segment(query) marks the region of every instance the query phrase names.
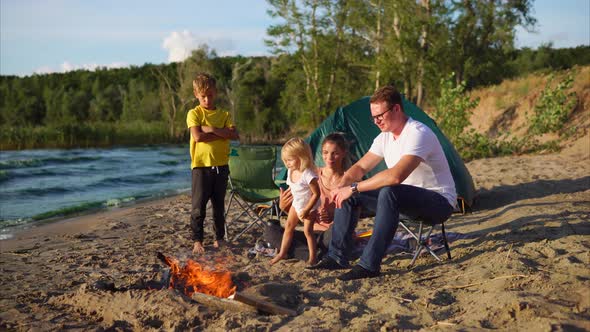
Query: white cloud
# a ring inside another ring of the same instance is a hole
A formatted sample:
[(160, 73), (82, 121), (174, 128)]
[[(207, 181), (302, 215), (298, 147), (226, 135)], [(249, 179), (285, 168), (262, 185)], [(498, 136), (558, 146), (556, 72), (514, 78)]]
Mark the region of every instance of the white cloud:
[(176, 62), (181, 61), (187, 58), (190, 54), (191, 50), (198, 48), (198, 42), (195, 36), (190, 32), (186, 30), (180, 32), (175, 31), (165, 38), (163, 42), (162, 47), (168, 51), (168, 62)]
[(182, 61), (189, 57), (192, 51), (205, 44), (216, 51), (218, 55), (223, 56), (234, 55), (238, 54), (232, 39), (224, 36), (223, 34), (216, 37), (206, 37), (198, 36), (187, 30), (184, 30), (180, 32), (174, 31), (165, 38), (162, 44), (162, 48), (168, 51), (168, 62), (177, 62)]
[(105, 68), (110, 69), (117, 68), (121, 68), (129, 66), (127, 63), (121, 62), (114, 62), (106, 65), (102, 65), (94, 63), (88, 64), (83, 64), (79, 65), (73, 64), (68, 61), (64, 61), (60, 66), (59, 69), (55, 69), (49, 66), (43, 66), (39, 68), (34, 71), (35, 74), (47, 74), (59, 72), (62, 73), (78, 70), (83, 70), (94, 71), (98, 68)]
[(54, 73), (55, 71), (54, 69), (48, 66), (44, 66), (39, 68), (34, 71), (35, 74), (47, 74)]
[(128, 64), (121, 62), (114, 62), (106, 65), (93, 63), (89, 64), (85, 64), (79, 65), (72, 64), (67, 61), (65, 61), (61, 66), (61, 72), (65, 72), (77, 70), (83, 70), (94, 71), (98, 68), (105, 68), (109, 69), (126, 67), (129, 65)]

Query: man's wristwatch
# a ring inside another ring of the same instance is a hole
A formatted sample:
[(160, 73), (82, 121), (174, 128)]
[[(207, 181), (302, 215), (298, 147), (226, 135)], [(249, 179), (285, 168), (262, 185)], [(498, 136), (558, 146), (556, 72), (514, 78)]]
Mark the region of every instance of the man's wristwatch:
[(353, 182), (350, 186), (352, 194), (353, 195), (355, 195), (359, 193), (358, 188), (358, 184), (357, 182)]

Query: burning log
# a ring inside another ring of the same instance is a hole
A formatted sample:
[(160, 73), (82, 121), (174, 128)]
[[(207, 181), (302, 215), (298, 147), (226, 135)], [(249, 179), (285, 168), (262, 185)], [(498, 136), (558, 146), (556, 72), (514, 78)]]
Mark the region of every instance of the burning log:
[(233, 283), (230, 272), (226, 271), (210, 271), (203, 268), (200, 264), (195, 261), (188, 259), (185, 265), (181, 266), (178, 260), (172, 257), (166, 256), (158, 252), (157, 257), (170, 267), (171, 272), (170, 283), (170, 288), (175, 288), (183, 292), (190, 297), (193, 293), (197, 292), (215, 296), (222, 298), (226, 298), (235, 293), (236, 287)]
[(276, 314), (294, 316), (298, 313), (294, 310), (280, 306), (253, 296), (238, 292), (236, 292), (234, 296), (234, 300), (248, 304), (255, 307), (259, 310), (271, 314)]
[(164, 263), (170, 267), (170, 288), (174, 288), (181, 291), (192, 299), (202, 304), (219, 309), (224, 310), (247, 312), (251, 312), (257, 310), (265, 313), (294, 316), (298, 314), (296, 311), (270, 302), (254, 296), (238, 292), (236, 292), (237, 287), (233, 283), (231, 279), (231, 273), (227, 271), (209, 271), (205, 269), (198, 263), (190, 259), (182, 267), (177, 259), (170, 257), (158, 252), (157, 257)]
[(227, 310), (233, 312), (257, 312), (257, 308), (241, 302), (235, 301), (230, 298), (226, 299), (195, 292), (191, 296), (192, 299), (197, 302), (210, 308), (213, 308), (221, 310)]

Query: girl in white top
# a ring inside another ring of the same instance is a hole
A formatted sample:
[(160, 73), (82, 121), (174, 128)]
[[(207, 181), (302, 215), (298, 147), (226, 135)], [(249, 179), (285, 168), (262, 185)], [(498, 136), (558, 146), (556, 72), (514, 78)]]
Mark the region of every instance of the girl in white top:
[(317, 217), (317, 211), (320, 205), (320, 189), (310, 147), (305, 141), (299, 138), (292, 138), (282, 147), (281, 157), (288, 170), (287, 175), (287, 183), (291, 189), (293, 200), (292, 205), (289, 211), (279, 253), (269, 263), (274, 264), (280, 260), (286, 258), (293, 239), (295, 229), (300, 219), (304, 224), (304, 230), (309, 250), (309, 258), (307, 262), (310, 266), (316, 263), (316, 240), (313, 230), (313, 224)]

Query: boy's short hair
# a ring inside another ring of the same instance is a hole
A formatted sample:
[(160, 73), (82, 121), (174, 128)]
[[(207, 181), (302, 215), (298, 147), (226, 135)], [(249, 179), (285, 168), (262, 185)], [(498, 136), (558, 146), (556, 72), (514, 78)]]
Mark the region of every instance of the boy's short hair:
[(303, 171), (306, 169), (314, 167), (314, 166), (311, 148), (303, 139), (299, 138), (292, 138), (284, 144), (281, 150), (281, 158), (285, 164), (286, 157), (290, 156), (299, 158), (301, 162), (299, 171)]
[(216, 89), (216, 81), (214, 77), (209, 74), (205, 73), (198, 73), (193, 81), (193, 86), (194, 90), (201, 92), (204, 92), (209, 90), (210, 89)]
[(403, 104), (401, 95), (394, 85), (388, 85), (380, 88), (374, 92), (370, 99), (371, 104), (377, 103), (385, 101), (388, 105), (388, 108), (398, 104), (403, 112)]

